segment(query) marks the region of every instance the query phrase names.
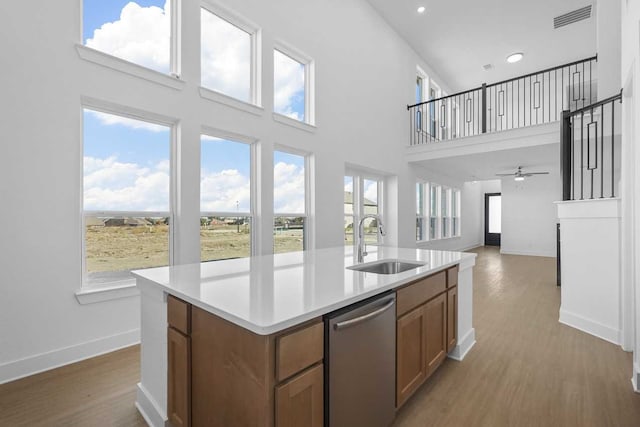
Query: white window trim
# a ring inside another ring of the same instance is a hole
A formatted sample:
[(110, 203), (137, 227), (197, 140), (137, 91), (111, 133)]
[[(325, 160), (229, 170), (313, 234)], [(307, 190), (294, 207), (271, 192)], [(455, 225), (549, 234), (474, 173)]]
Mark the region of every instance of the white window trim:
[[(364, 214), (364, 180), (377, 181), (377, 188), (378, 198), (377, 202), (378, 214), (380, 221), (385, 227), (387, 226), (384, 207), (385, 187), (386, 184), (384, 175), (375, 173), (355, 167), (346, 166), (344, 176), (349, 176), (353, 178), (353, 185), (352, 198), (353, 202), (354, 234), (353, 245), (354, 249), (360, 244), (359, 225), (361, 219)], [(378, 241), (375, 243), (368, 242), (367, 245), (374, 246), (383, 246), (386, 238), (378, 233), (377, 237)]]
[[(424, 244), (432, 241), (454, 239), (461, 237), (461, 207), (460, 205), (462, 196), (459, 188), (446, 186), (418, 178), (415, 183), (424, 185), (426, 198), (423, 201), (425, 206), (424, 217), (427, 220), (423, 234), (426, 238), (422, 240), (416, 240), (416, 244)], [(436, 216), (431, 216), (431, 189), (436, 188)], [(446, 217), (442, 215), (442, 191), (448, 192), (447, 199), (448, 208)], [(430, 238), (430, 222), (431, 218), (435, 218), (435, 234), (434, 238)], [(449, 236), (443, 236), (443, 228), (442, 224), (443, 220), (447, 220), (448, 224)], [(452, 203), (453, 197), (457, 197), (457, 212), (458, 216), (454, 216)], [(458, 226), (457, 233), (453, 235), (453, 218), (458, 218)], [(421, 218), (417, 213), (415, 218)]]
[[(89, 97), (82, 97), (79, 111), (80, 119), (79, 138), (80, 144), (78, 164), (83, 165), (84, 159), (84, 140), (83, 136), (84, 124), (84, 110), (86, 109), (167, 126), (170, 130), (170, 178), (169, 201), (169, 212), (144, 212), (144, 216), (167, 216), (169, 220), (169, 235), (168, 239), (169, 265), (174, 264), (175, 217), (177, 196), (177, 162), (178, 132), (179, 120), (170, 117)], [(114, 214), (124, 216), (134, 216), (140, 212), (114, 211), (84, 211), (84, 171), (82, 166), (79, 171), (80, 190), (78, 194), (79, 199), (81, 231), (81, 288), (75, 292), (79, 304), (85, 304), (138, 295), (140, 293), (127, 289), (135, 286), (135, 278), (92, 285), (87, 281), (86, 265), (85, 218), (86, 213), (95, 214)]]
[[(304, 67), (305, 89), (305, 102), (304, 121), (298, 121), (294, 119), (287, 118), (295, 122), (304, 123), (311, 126), (315, 126), (316, 122), (315, 109), (315, 77), (316, 73), (315, 66), (315, 61), (309, 56), (285, 42), (278, 40), (274, 40), (274, 49), (302, 64)], [(277, 116), (287, 117), (274, 111), (274, 120)], [(289, 124), (288, 123), (277, 120), (282, 123)]]
[[(311, 153), (280, 144), (274, 144), (273, 152), (281, 152), (301, 156), (304, 158), (305, 178), (305, 210), (304, 214), (294, 213), (277, 212), (272, 205), (273, 221), (277, 217), (301, 217), (305, 218), (305, 222), (303, 242), (304, 243), (303, 250), (305, 251), (315, 249), (315, 228), (314, 213), (315, 205), (313, 201), (315, 198), (315, 187), (313, 179), (314, 157)], [(276, 166), (274, 161), (273, 167)], [(273, 223), (270, 225), (273, 227)], [(273, 244), (271, 249), (273, 250)]]
[(264, 108), (221, 93), (201, 86), (199, 89), (199, 93), (201, 98), (242, 111), (258, 116), (262, 116), (264, 112)]
[(86, 61), (114, 70), (157, 84), (177, 90), (183, 90), (187, 83), (178, 76), (172, 76), (137, 64), (83, 45), (77, 43), (76, 50), (80, 58)]
[(429, 202), (430, 192), (429, 184), (426, 180), (418, 179), (416, 181), (416, 187), (419, 186), (421, 187), (423, 196), (422, 201), (422, 215), (418, 214), (417, 197), (417, 193), (415, 198), (416, 200), (416, 220), (422, 219), (423, 223), (422, 235), (422, 239), (416, 239), (416, 243), (421, 243), (429, 241), (430, 213), (430, 206)]
[[(200, 93), (202, 97), (236, 108), (256, 114), (262, 114), (262, 29), (256, 24), (230, 8), (215, 1), (209, 0), (201, 0), (200, 7), (233, 25), (244, 31), (250, 35), (250, 92), (249, 101), (244, 101), (206, 87), (202, 86), (200, 81)], [(243, 105), (248, 106), (255, 108), (242, 107)]]
[[(170, 27), (170, 39), (169, 46), (170, 56), (169, 73), (164, 73), (89, 47), (84, 44), (83, 29), (84, 31), (84, 0), (80, 0), (80, 21), (78, 38), (80, 42), (76, 44), (76, 49), (81, 58), (122, 72), (167, 86), (176, 89), (181, 89), (184, 85), (184, 81), (180, 79), (181, 55), (180, 43), (181, 39), (181, 0), (170, 0), (170, 7), (171, 18)], [(149, 70), (151, 73), (144, 72)]]
[[(253, 137), (219, 129), (207, 126), (201, 126), (201, 135), (212, 136), (210, 137), (219, 138), (233, 142), (246, 144), (250, 146), (250, 207), (248, 212), (244, 212), (204, 211), (200, 210), (200, 217), (207, 216), (241, 216), (250, 218), (250, 257), (259, 254), (258, 241), (261, 231), (261, 222), (257, 215), (258, 209), (258, 190), (260, 187), (258, 179), (259, 175), (257, 169), (258, 162), (257, 157), (257, 145), (258, 139)], [(200, 251), (202, 246), (200, 241), (199, 243)]]

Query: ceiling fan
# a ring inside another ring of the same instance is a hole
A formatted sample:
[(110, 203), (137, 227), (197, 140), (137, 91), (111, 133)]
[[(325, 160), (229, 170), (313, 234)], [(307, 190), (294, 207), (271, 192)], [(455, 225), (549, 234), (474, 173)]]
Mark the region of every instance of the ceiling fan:
[(516, 181), (523, 181), (526, 177), (530, 177), (534, 175), (542, 175), (549, 174), (549, 172), (525, 172), (523, 171), (521, 166), (518, 166), (517, 171), (514, 173), (500, 174), (496, 174), (496, 176), (514, 176)]

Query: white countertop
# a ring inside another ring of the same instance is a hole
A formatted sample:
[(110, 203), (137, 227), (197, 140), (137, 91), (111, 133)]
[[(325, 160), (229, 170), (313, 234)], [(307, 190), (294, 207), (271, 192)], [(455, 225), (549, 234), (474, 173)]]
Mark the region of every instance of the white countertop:
[(470, 253), (369, 246), (370, 254), (363, 259), (365, 263), (391, 258), (400, 260), (426, 262), (424, 266), (397, 274), (378, 274), (355, 271), (345, 268), (357, 264), (351, 247), (340, 247), (194, 264), (155, 268), (133, 271), (134, 276), (160, 286), (168, 293), (260, 335), (269, 335), (399, 286), (466, 260), (475, 258), (476, 254)]

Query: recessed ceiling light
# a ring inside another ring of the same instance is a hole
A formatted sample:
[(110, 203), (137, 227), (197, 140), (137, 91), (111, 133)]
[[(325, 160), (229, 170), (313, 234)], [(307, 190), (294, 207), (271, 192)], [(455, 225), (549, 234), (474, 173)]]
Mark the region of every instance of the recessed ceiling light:
[(523, 58), (524, 54), (520, 52), (516, 53), (514, 53), (508, 56), (506, 60), (510, 63), (515, 63), (519, 61)]
[(425, 12), (426, 8), (424, 6), (420, 6), (419, 8), (418, 6), (417, 12), (421, 14)]

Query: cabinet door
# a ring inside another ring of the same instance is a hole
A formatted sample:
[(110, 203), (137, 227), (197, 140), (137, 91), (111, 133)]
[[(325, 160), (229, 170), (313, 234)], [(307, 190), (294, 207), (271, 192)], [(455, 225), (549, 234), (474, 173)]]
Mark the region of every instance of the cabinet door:
[(323, 388), (323, 365), (320, 364), (294, 377), (289, 381), (276, 387), (276, 427), (296, 427), (300, 426), (317, 427), (322, 427), (324, 423)]
[(457, 342), (457, 338), (458, 310), (457, 308), (458, 304), (458, 300), (457, 285), (456, 287), (450, 288), (447, 293), (447, 352), (450, 352), (455, 346)]
[(173, 427), (187, 427), (191, 425), (190, 415), (191, 409), (191, 397), (190, 338), (184, 335), (172, 328), (168, 328), (168, 385), (167, 408), (169, 421)]
[(446, 310), (447, 298), (446, 292), (424, 304), (424, 308), (426, 321), (426, 349), (427, 371), (427, 376), (430, 376), (439, 366), (446, 356), (447, 342), (447, 314)]
[(427, 376), (426, 363), (426, 348), (425, 344), (426, 332), (426, 327), (424, 306), (421, 306), (397, 319), (397, 365), (396, 406), (400, 407), (415, 390), (423, 383)]

